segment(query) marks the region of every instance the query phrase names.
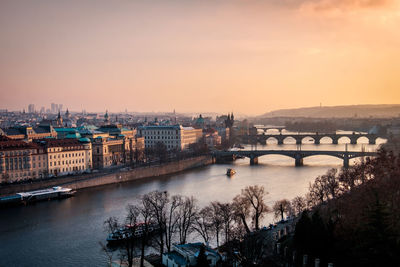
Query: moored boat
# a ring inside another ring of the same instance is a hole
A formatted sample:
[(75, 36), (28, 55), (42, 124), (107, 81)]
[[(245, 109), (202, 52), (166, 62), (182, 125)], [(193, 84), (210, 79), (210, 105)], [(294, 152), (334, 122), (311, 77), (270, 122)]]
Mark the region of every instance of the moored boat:
[(151, 235), (157, 232), (158, 228), (156, 224), (148, 224), (146, 230), (146, 224), (144, 223), (137, 223), (139, 224), (131, 225), (125, 225), (124, 227), (120, 228), (109, 234), (107, 238), (107, 242), (110, 244), (117, 244), (121, 243), (121, 242), (132, 238), (133, 239), (137, 239), (143, 237), (147, 230), (147, 234)]
[(67, 198), (72, 196), (77, 192), (69, 188), (64, 188), (60, 186), (56, 186), (51, 188), (39, 190), (25, 192), (21, 192), (14, 195), (3, 197), (0, 198), (0, 204), (3, 205), (15, 204), (24, 203), (28, 203), (38, 201), (54, 199), (58, 199)]

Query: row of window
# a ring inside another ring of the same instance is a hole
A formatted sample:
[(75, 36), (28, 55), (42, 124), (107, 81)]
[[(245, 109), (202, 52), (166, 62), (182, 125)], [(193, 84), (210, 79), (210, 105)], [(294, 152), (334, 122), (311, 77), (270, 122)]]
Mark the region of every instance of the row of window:
[[(84, 156), (84, 155), (83, 151), (82, 153), (78, 152), (80, 153), (71, 153), (73, 154), (69, 153), (67, 154), (49, 155), (49, 156), (50, 159), (55, 158), (53, 159), (59, 158), (57, 159), (67, 157), (73, 157)], [(89, 154), (90, 156), (90, 151)]]
[(154, 135), (167, 134), (171, 135), (175, 133), (177, 135), (179, 134), (179, 130), (159, 130), (155, 131), (147, 130), (142, 130), (144, 133), (144, 135)]
[(9, 151), (3, 152), (5, 156), (18, 156), (31, 153), (34, 154), (35, 152), (35, 150), (24, 150), (22, 151)]
[(65, 172), (86, 170), (84, 166), (77, 166), (75, 167), (70, 167), (57, 169), (51, 170), (50, 171), (51, 174), (56, 174), (61, 172), (61, 173)]
[(146, 136), (145, 140), (146, 139), (180, 139), (179, 138), (178, 134), (176, 137), (175, 135), (175, 138), (172, 137), (174, 136)]
[[(168, 144), (173, 144), (178, 145), (181, 143), (177, 141), (165, 141), (161, 143)], [(146, 141), (146, 144), (155, 144), (159, 142), (160, 141)]]
[(49, 148), (49, 150), (47, 151), (52, 152), (59, 152), (67, 150), (82, 150), (83, 148), (83, 146), (79, 146), (75, 147), (71, 147), (55, 148)]
[[(58, 161), (58, 166), (61, 165), (68, 164), (83, 163), (84, 163), (84, 159), (78, 159), (80, 160), (76, 159), (78, 160), (74, 160), (70, 161), (72, 160), (62, 161)], [(57, 161), (54, 161), (54, 162), (50, 162), (49, 165), (52, 166), (53, 166), (53, 163), (54, 163), (54, 166), (57, 166)]]

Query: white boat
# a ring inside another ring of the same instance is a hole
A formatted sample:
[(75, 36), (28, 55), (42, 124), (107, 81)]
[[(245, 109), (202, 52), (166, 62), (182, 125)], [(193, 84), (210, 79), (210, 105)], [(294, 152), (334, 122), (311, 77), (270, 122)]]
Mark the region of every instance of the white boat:
[(226, 175), (231, 176), (235, 174), (237, 172), (233, 169), (229, 168), (228, 167)]
[(39, 190), (25, 192), (17, 193), (17, 195), (21, 196), (21, 200), (24, 202), (28, 202), (44, 200), (55, 199), (65, 198), (73, 196), (76, 191), (75, 191), (70, 188), (64, 188), (60, 186), (56, 186), (51, 188)]

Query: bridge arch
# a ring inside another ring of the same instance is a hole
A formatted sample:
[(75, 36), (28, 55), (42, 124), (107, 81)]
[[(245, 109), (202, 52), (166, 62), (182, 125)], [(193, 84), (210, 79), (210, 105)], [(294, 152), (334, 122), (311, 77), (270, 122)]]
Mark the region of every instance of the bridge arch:
[[(295, 136), (289, 135), (285, 135), (285, 136), (282, 141), (284, 143), (282, 144), (287, 144), (287, 140), (288, 141), (293, 141), (294, 144), (295, 142), (296, 144), (297, 140)], [(291, 143), (292, 143), (292, 142), (289, 142)]]
[(274, 142), (275, 144), (275, 141), (277, 145), (279, 141), (278, 138), (274, 137), (275, 136), (271, 136), (267, 138), (266, 139), (266, 143), (267, 145), (269, 140), (273, 140)]
[(311, 141), (315, 143), (316, 142), (316, 138), (315, 138), (311, 136), (306, 136), (302, 138), (301, 141), (302, 144), (306, 142), (304, 141)]
[(320, 141), (320, 143), (329, 144), (329, 143), (333, 143), (333, 139), (329, 136), (321, 136)]
[(366, 144), (370, 143), (370, 139), (374, 141), (375, 142), (376, 142), (376, 138), (373, 137), (369, 138), (367, 136), (363, 135), (364, 136), (360, 136), (356, 139), (356, 143), (365, 144)]
[[(352, 140), (351, 139), (350, 137), (346, 136), (342, 136), (338, 138), (338, 143), (345, 144), (350, 144)], [(347, 140), (344, 142), (342, 141)]]

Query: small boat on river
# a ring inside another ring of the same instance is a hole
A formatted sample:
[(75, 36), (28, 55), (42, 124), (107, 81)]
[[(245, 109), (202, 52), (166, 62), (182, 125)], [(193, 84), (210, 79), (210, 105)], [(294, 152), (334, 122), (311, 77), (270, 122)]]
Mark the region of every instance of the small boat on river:
[(130, 239), (138, 239), (142, 237), (143, 237), (147, 230), (147, 234), (150, 235), (154, 234), (158, 232), (158, 228), (156, 224), (148, 224), (146, 230), (146, 224), (142, 222), (134, 225), (126, 225), (123, 227), (116, 230), (108, 235), (107, 240), (108, 244), (112, 245), (116, 245), (121, 243), (123, 241)]
[(231, 176), (235, 174), (237, 172), (233, 169), (229, 168), (228, 167), (226, 175), (229, 176)]

